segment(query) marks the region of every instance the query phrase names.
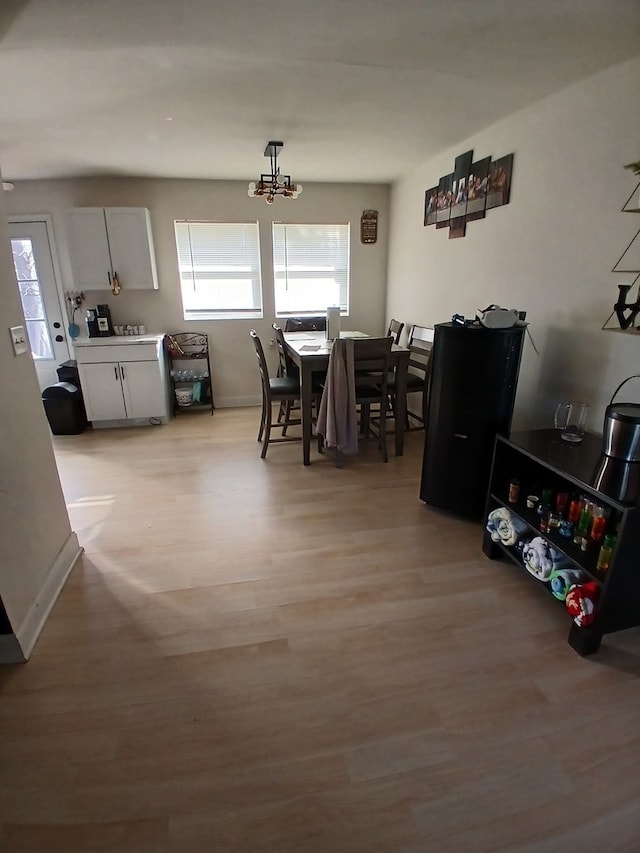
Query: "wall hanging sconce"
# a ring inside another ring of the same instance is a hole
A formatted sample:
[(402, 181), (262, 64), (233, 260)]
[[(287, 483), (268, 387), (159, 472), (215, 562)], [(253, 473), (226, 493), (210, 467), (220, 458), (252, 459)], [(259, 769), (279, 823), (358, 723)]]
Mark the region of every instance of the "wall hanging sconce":
[(287, 198), (297, 198), (303, 191), (303, 185), (292, 183), (290, 175), (282, 175), (277, 164), (277, 158), (284, 144), (280, 141), (268, 141), (263, 155), (270, 158), (270, 174), (262, 173), (259, 180), (248, 184), (248, 197), (263, 196), (267, 204), (273, 204), (277, 195)]

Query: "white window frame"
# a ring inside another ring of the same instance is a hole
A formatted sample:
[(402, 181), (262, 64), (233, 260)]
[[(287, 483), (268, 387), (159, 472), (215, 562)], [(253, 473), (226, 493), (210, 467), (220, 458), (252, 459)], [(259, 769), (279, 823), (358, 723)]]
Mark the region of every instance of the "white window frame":
[[(227, 222), (200, 220), (175, 220), (174, 224), (181, 299), (184, 321), (240, 319), (262, 319), (263, 313), (260, 237), (258, 222)], [(197, 284), (197, 275), (204, 282), (219, 283), (221, 296), (225, 304), (216, 303), (195, 305), (193, 298)], [(219, 251), (225, 257), (218, 269), (206, 258)], [(234, 280), (242, 283), (242, 298), (234, 305)], [(245, 243), (248, 248), (247, 253), (234, 255), (236, 241)], [(188, 307), (191, 299), (193, 307)]]
[[(325, 314), (327, 307), (339, 304), (342, 316), (349, 316), (350, 284), (350, 223), (294, 223), (272, 222), (274, 298), (275, 316), (284, 318), (293, 316), (300, 317)], [(322, 258), (322, 252), (318, 253), (318, 263), (314, 269), (310, 263), (305, 270), (287, 263), (287, 238), (296, 238), (300, 241), (302, 229), (341, 229), (346, 251), (341, 259), (344, 265), (339, 268), (333, 295), (319, 300), (315, 306), (305, 308), (294, 303), (287, 305), (283, 304), (283, 298), (279, 292), (282, 285), (287, 286), (303, 275), (308, 282), (315, 280), (328, 282), (332, 278), (331, 271), (336, 271), (336, 266), (331, 267), (332, 260), (329, 256)]]

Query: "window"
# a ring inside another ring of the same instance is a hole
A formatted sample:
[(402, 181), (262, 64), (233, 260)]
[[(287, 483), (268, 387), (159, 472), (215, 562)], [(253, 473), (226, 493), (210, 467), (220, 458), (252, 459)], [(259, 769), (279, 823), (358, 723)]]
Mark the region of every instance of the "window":
[(329, 306), (340, 305), (342, 315), (349, 313), (349, 250), (350, 224), (327, 225), (315, 224), (310, 225), (273, 223), (273, 251), (275, 302), (276, 316), (324, 314)]
[(14, 264), (29, 342), (34, 359), (54, 359), (54, 353), (46, 316), (41, 285), (35, 263), (33, 241), (29, 238), (11, 240)]
[(184, 320), (245, 318), (262, 318), (262, 296), (258, 223), (231, 223), (176, 221), (175, 228), (183, 308)]

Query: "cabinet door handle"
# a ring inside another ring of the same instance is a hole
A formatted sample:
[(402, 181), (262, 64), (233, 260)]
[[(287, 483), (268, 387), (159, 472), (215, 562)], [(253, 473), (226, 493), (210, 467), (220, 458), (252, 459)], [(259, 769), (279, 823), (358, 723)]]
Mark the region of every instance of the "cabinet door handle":
[(121, 375), (123, 382), (125, 379), (125, 375), (124, 368), (122, 365), (120, 367)]
[(114, 365), (114, 376), (116, 381), (118, 381), (118, 373), (117, 366)]

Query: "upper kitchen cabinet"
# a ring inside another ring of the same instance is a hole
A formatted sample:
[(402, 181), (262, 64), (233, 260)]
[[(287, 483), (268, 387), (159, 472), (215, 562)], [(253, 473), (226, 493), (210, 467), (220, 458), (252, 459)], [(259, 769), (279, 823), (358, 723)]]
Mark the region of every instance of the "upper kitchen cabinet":
[(158, 283), (149, 212), (146, 208), (72, 208), (66, 212), (67, 232), (70, 258), (75, 290), (114, 290), (114, 276), (122, 291), (158, 288)]

